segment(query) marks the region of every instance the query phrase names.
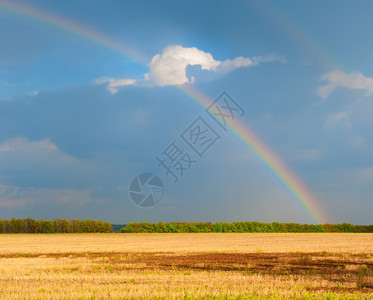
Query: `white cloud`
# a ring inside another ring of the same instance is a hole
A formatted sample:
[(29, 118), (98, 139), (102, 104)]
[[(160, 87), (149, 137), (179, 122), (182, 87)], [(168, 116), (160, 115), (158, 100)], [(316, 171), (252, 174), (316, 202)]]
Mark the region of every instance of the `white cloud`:
[(57, 150), (57, 146), (48, 139), (41, 140), (37, 141), (30, 141), (27, 139), (22, 137), (18, 137), (7, 141), (2, 144), (0, 144), (0, 152), (6, 152), (25, 151), (23, 150), (39, 152), (40, 151), (46, 151), (48, 152)]
[(150, 69), (150, 73), (146, 74), (145, 79), (153, 81), (157, 85), (181, 85), (187, 83), (194, 83), (194, 78), (192, 77), (188, 78), (186, 72), (187, 66), (200, 65), (202, 70), (207, 70), (225, 74), (239, 68), (253, 66), (263, 62), (269, 62), (278, 61), (283, 62), (287, 61), (283, 57), (271, 55), (272, 56), (256, 57), (252, 59), (243, 57), (238, 57), (232, 60), (228, 59), (223, 61), (215, 60), (211, 54), (198, 49), (194, 47), (189, 48), (178, 45), (171, 45), (164, 49), (162, 53), (155, 55), (149, 64)]
[(146, 74), (146, 79), (152, 81), (157, 85), (161, 86), (168, 85), (181, 85), (187, 83), (192, 83), (191, 79), (187, 78), (186, 71), (187, 66), (200, 65), (203, 70), (215, 70), (220, 65), (220, 61), (215, 61), (211, 54), (202, 51), (194, 47), (186, 48), (179, 45), (169, 46), (163, 50), (162, 54), (158, 54), (154, 56), (149, 64), (150, 69), (150, 73)]
[(269, 62), (275, 62), (275, 61), (279, 62), (283, 64), (285, 64), (287, 63), (287, 59), (283, 56), (274, 54), (270, 54), (272, 55), (268, 55), (259, 57), (254, 57), (253, 60), (255, 65), (260, 63)]
[(234, 70), (235, 69), (242, 67), (247, 67), (255, 65), (254, 61), (248, 58), (240, 57), (238, 57), (230, 61), (229, 59), (219, 63), (218, 67), (216, 69), (217, 72), (221, 72), (226, 73)]
[(188, 77), (187, 72), (188, 66), (200, 66), (202, 70), (212, 71), (218, 74), (226, 74), (238, 68), (253, 66), (263, 62), (269, 62), (278, 61), (282, 63), (287, 63), (284, 57), (273, 55), (252, 58), (238, 57), (232, 60), (228, 59), (223, 61), (215, 60), (211, 54), (198, 49), (195, 47), (185, 47), (178, 45), (170, 45), (163, 50), (163, 52), (154, 56), (148, 65), (150, 70), (149, 73), (144, 74), (144, 80), (140, 81), (132, 79), (124, 79), (103, 78), (96, 80), (95, 84), (100, 84), (107, 83), (107, 89), (113, 94), (118, 91), (118, 87), (138, 84), (163, 86), (168, 85), (182, 85), (187, 83), (192, 84), (195, 80), (193, 76)]
[(317, 89), (317, 94), (325, 100), (333, 91), (339, 87), (344, 87), (344, 88), (361, 90), (366, 91), (367, 95), (373, 94), (373, 78), (366, 77), (360, 72), (355, 72), (347, 73), (337, 70), (324, 75), (320, 78), (329, 82), (326, 85), (322, 86)]
[(118, 88), (121, 87), (125, 86), (134, 85), (136, 82), (136, 80), (134, 79), (118, 78), (120, 79), (108, 78), (100, 78), (95, 81), (96, 84), (103, 84), (107, 83), (107, 90), (114, 94), (118, 92)]

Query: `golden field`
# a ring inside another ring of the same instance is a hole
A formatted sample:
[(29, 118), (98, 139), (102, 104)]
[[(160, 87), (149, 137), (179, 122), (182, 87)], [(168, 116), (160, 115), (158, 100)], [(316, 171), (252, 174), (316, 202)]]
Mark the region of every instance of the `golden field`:
[(263, 233), (133, 234), (6, 234), (0, 235), (0, 299), (373, 299), (373, 234), (312, 233), (308, 234), (282, 233)]

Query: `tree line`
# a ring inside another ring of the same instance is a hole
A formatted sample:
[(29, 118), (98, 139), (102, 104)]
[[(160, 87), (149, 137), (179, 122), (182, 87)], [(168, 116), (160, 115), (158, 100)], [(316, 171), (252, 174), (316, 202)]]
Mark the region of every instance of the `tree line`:
[(238, 232), (242, 233), (247, 232), (287, 232), (300, 233), (323, 232), (339, 232), (362, 233), (373, 233), (373, 225), (354, 225), (346, 223), (340, 224), (321, 224), (317, 225), (309, 224), (287, 223), (281, 223), (275, 222), (271, 223), (251, 222), (237, 222), (229, 223), (219, 222), (214, 224), (210, 222), (204, 223), (199, 222), (191, 223), (174, 222), (168, 223), (158, 222), (160, 223), (152, 223), (143, 222), (139, 223), (130, 223), (121, 229), (121, 233), (186, 233), (233, 232)]
[(62, 219), (54, 219), (53, 221), (40, 219), (39, 220), (35, 220), (31, 218), (19, 219), (13, 218), (9, 220), (0, 219), (0, 233), (88, 233), (109, 232), (113, 231), (111, 224), (109, 222), (105, 222), (101, 220), (98, 221), (89, 219), (85, 220), (80, 220), (74, 219), (70, 220)]

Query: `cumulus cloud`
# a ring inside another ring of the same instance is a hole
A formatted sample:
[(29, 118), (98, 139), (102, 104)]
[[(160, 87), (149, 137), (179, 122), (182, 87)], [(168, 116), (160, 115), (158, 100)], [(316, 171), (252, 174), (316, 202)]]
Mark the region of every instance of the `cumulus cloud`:
[(187, 66), (200, 65), (203, 70), (215, 70), (219, 66), (220, 62), (215, 60), (210, 53), (204, 52), (194, 47), (186, 48), (179, 45), (169, 46), (163, 50), (162, 54), (158, 54), (154, 56), (149, 64), (150, 69), (150, 73), (146, 74), (146, 79), (152, 81), (157, 85), (161, 86), (168, 85), (181, 85), (185, 83), (192, 83), (192, 79), (187, 78), (186, 71)]
[(156, 86), (193, 84), (196, 79), (192, 76), (188, 76), (187, 69), (190, 66), (200, 66), (202, 70), (212, 71), (216, 74), (226, 74), (238, 68), (253, 66), (260, 63), (278, 61), (282, 63), (286, 63), (286, 59), (281, 56), (271, 55), (260, 57), (248, 58), (242, 57), (238, 57), (231, 60), (229, 59), (223, 61), (215, 60), (210, 53), (202, 51), (195, 47), (185, 47), (178, 45), (170, 45), (163, 50), (163, 52), (154, 56), (148, 65), (150, 70), (144, 76), (144, 80), (140, 81), (132, 79), (120, 79), (104, 78), (96, 80), (96, 84), (100, 84), (107, 83), (107, 89), (112, 93), (118, 92), (118, 87), (137, 84), (158, 85)]
[(201, 69), (223, 74), (230, 72), (238, 68), (253, 66), (263, 62), (269, 62), (276, 61), (285, 62), (285, 59), (279, 56), (275, 56), (257, 57), (252, 59), (243, 57), (238, 57), (232, 60), (228, 59), (223, 61), (215, 60), (211, 54), (198, 49), (195, 47), (183, 47), (179, 45), (171, 45), (164, 49), (162, 53), (154, 56), (149, 64), (150, 72), (145, 75), (145, 79), (153, 81), (157, 85), (180, 85), (194, 82), (194, 77), (188, 77), (186, 71), (188, 66), (200, 65)]
[(317, 94), (325, 100), (336, 88), (342, 87), (350, 89), (354, 89), (366, 91), (367, 95), (373, 94), (373, 78), (368, 77), (364, 76), (361, 72), (355, 72), (347, 73), (337, 70), (323, 75), (321, 79), (329, 82), (326, 85), (322, 86), (317, 89)]

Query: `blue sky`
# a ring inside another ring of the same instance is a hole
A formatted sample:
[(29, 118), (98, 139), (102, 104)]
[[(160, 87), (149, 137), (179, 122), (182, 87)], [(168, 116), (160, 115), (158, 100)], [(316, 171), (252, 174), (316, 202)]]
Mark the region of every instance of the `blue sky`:
[[(53, 15), (97, 33), (116, 44), (131, 48), (141, 59), (137, 60), (114, 49), (52, 24), (5, 8), (4, 1), (0, 1), (0, 218), (27, 217), (50, 219), (57, 218), (86, 218), (103, 219), (115, 223), (173, 221), (216, 221), (313, 222), (310, 217), (256, 155), (231, 132), (226, 133), (208, 117), (205, 111), (177, 87), (187, 85), (215, 99), (225, 90), (246, 111), (240, 121), (252, 130), (287, 165), (315, 196), (331, 223), (372, 224), (373, 198), (373, 70), (372, 1), (327, 1), (190, 1), (186, 2), (164, 1), (33, 1), (32, 9)], [(221, 137), (175, 184), (155, 160), (173, 140), (180, 142), (180, 134), (199, 116), (207, 121)], [(132, 179), (142, 172), (154, 172), (162, 179), (165, 189), (163, 197), (157, 205), (146, 209), (136, 206), (130, 199), (129, 186)], [(27, 1), (12, 1), (24, 6)]]

